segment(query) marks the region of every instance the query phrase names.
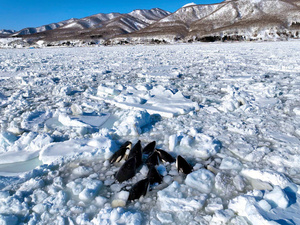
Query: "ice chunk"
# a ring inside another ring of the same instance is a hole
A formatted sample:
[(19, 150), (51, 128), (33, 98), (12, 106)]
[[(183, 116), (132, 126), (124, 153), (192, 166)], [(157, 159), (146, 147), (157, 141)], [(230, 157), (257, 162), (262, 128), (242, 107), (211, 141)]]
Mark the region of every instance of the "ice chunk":
[(103, 100), (108, 103), (114, 104), (118, 107), (125, 109), (146, 110), (151, 114), (159, 114), (163, 117), (171, 117), (182, 114), (186, 114), (194, 110), (199, 110), (199, 105), (191, 100), (184, 97), (180, 91), (178, 91), (174, 94), (172, 91), (167, 89), (161, 85), (157, 85), (150, 90), (146, 89), (142, 89), (129, 86), (116, 95), (115, 95), (111, 88), (100, 86), (98, 89), (98, 97), (94, 96), (89, 96), (93, 99)]
[(222, 200), (221, 198), (211, 198), (207, 200), (207, 206), (205, 207), (205, 211), (209, 213), (212, 213), (216, 211), (221, 210), (223, 209), (223, 205)]
[(204, 193), (210, 193), (213, 187), (214, 177), (215, 177), (213, 173), (205, 169), (200, 169), (198, 170), (193, 172), (187, 175), (186, 180), (185, 178), (185, 183), (189, 186), (196, 189), (201, 192)]
[(58, 121), (64, 125), (65, 126), (82, 127), (90, 127), (89, 125), (82, 122), (76, 119), (73, 119), (69, 116), (65, 114), (59, 114), (58, 119)]
[(157, 213), (157, 217), (161, 223), (165, 224), (166, 223), (172, 223), (173, 221), (172, 214), (168, 213), (159, 212), (161, 213)]
[(56, 160), (67, 156), (71, 156), (79, 153), (86, 152), (90, 152), (94, 151), (94, 148), (87, 145), (87, 141), (85, 140), (70, 140), (64, 142), (58, 143), (54, 143), (49, 146), (41, 151), (39, 155), (39, 159), (44, 163), (48, 163), (48, 164)]
[(242, 163), (238, 160), (234, 158), (230, 157), (227, 157), (223, 159), (221, 164), (219, 168), (222, 170), (235, 170), (240, 171), (242, 168)]
[(104, 205), (108, 200), (108, 199), (102, 196), (97, 196), (95, 199), (96, 203), (99, 207), (103, 207)]
[(156, 167), (156, 168), (160, 175), (165, 176), (167, 175), (167, 171), (165, 166), (164, 165), (160, 165)]
[(241, 171), (241, 175), (245, 176), (247, 178), (255, 179), (260, 180), (264, 182), (267, 182), (273, 185), (277, 185), (281, 188), (283, 189), (288, 186), (290, 186), (291, 182), (288, 177), (287, 178), (284, 174), (274, 171), (270, 170), (266, 170), (262, 171), (257, 169), (244, 169)]
[(10, 196), (9, 191), (0, 191), (0, 199), (4, 199), (9, 197)]
[(97, 90), (97, 95), (103, 97), (107, 97), (109, 95), (117, 95), (121, 93), (121, 90), (119, 90), (113, 87), (103, 86), (105, 85), (100, 85)]
[(158, 201), (161, 208), (161, 211), (166, 212), (191, 211), (198, 210), (202, 208), (204, 204), (206, 199), (206, 195), (202, 195), (200, 194), (196, 196), (192, 197), (185, 196), (183, 192), (181, 190), (181, 186), (178, 182), (174, 181), (173, 183), (166, 188), (162, 190), (157, 193), (158, 197)]
[(300, 107), (295, 107), (293, 110), (293, 111), (296, 115), (300, 116)]
[(197, 133), (195, 137), (196, 145), (195, 155), (201, 158), (206, 159), (217, 154), (219, 151), (221, 147), (221, 143), (217, 140), (212, 137), (202, 133)]
[(48, 204), (44, 204), (40, 203), (35, 205), (34, 206), (32, 209), (33, 211), (39, 214), (41, 214), (46, 211), (48, 206), (46, 205)]
[[(300, 221), (300, 217), (297, 211), (300, 203), (299, 200), (299, 194), (294, 193), (292, 190), (289, 190), (289, 195), (288, 195), (278, 187), (274, 190), (264, 195), (270, 197), (273, 201), (267, 200), (260, 195), (255, 195), (255, 192), (250, 192), (245, 195), (239, 196), (229, 202), (228, 208), (236, 212), (239, 216), (243, 216), (245, 217), (254, 224), (291, 224), (293, 223), (298, 224)], [(294, 204), (292, 205), (287, 205), (287, 199)], [(280, 200), (283, 200), (281, 207), (280, 206)]]
[(80, 105), (76, 104), (72, 104), (70, 108), (71, 108), (72, 114), (75, 116), (82, 115), (83, 113), (82, 107)]
[(33, 178), (25, 182), (20, 186), (19, 190), (24, 191), (32, 191), (36, 189), (39, 189), (45, 186), (45, 184), (43, 180), (38, 178), (33, 179)]
[(174, 151), (175, 147), (178, 145), (179, 141), (179, 137), (175, 134), (174, 134), (170, 136), (169, 139), (169, 151)]
[(20, 215), (20, 216), (28, 214), (29, 210), (28, 204), (21, 199), (18, 198), (18, 196), (11, 196), (9, 197), (1, 200), (0, 203), (0, 215)]
[(103, 182), (102, 181), (89, 178), (79, 178), (75, 180), (68, 183), (66, 186), (71, 189), (73, 194), (79, 197), (80, 200), (85, 201), (90, 201), (94, 199), (102, 187), (103, 186)]
[(244, 159), (247, 161), (252, 162), (260, 162), (266, 154), (270, 153), (272, 151), (269, 148), (265, 147), (261, 147), (256, 149), (255, 149), (247, 155), (246, 155)]
[(98, 193), (99, 190), (101, 186), (101, 183), (98, 183), (98, 185), (94, 187), (85, 188), (82, 192), (79, 193), (79, 199), (85, 201), (90, 201), (95, 198), (95, 197)]
[(216, 176), (215, 179), (215, 188), (219, 194), (219, 195), (227, 197), (230, 196), (234, 195), (235, 191), (235, 188), (232, 182), (232, 176), (228, 174), (223, 172), (219, 172)]
[(163, 179), (163, 181), (168, 184), (171, 184), (172, 180), (173, 181), (172, 177), (167, 175), (168, 176), (164, 176)]
[[(39, 154), (40, 151), (44, 148), (50, 145), (50, 144), (53, 140), (49, 135), (45, 134), (39, 134), (32, 132), (29, 133), (25, 133), (17, 140), (11, 145), (6, 147), (6, 152), (2, 153), (2, 155), (0, 151), (0, 164), (14, 163), (18, 162), (22, 162), (36, 158)], [(22, 154), (19, 153), (22, 152)]]
[(188, 148), (190, 148), (193, 142), (193, 138), (187, 135), (184, 135), (180, 141), (180, 146)]
[(36, 110), (34, 111), (28, 111), (26, 112), (22, 115), (23, 119), (21, 123), (21, 128), (28, 130), (31, 130), (37, 132), (43, 127), (44, 127), (45, 122), (53, 116), (53, 113), (50, 111), (40, 111)]
[(151, 121), (150, 114), (146, 111), (138, 111), (132, 110), (134, 111), (128, 111), (123, 114), (120, 116), (120, 120), (115, 122), (114, 125), (113, 129), (115, 129), (117, 134), (121, 136), (127, 136), (129, 135), (134, 136), (138, 135), (142, 133), (142, 129), (148, 125), (150, 125)]
[(97, 224), (123, 224), (134, 225), (138, 225), (142, 224), (143, 220), (142, 216), (139, 212), (135, 212), (127, 211), (124, 209), (120, 207), (112, 209), (113, 208), (105, 208), (101, 209), (99, 213), (97, 214), (91, 222), (96, 225)]
[(230, 201), (228, 208), (238, 213), (238, 215), (247, 217), (252, 223), (259, 224), (265, 223), (268, 224), (268, 221), (261, 215), (260, 214), (258, 210), (254, 205), (256, 202), (255, 198), (251, 196), (245, 197), (247, 196), (240, 196)]
[(125, 207), (129, 196), (129, 192), (127, 191), (123, 191), (119, 192), (115, 195), (113, 200), (112, 203), (112, 207), (116, 208), (117, 207)]
[(246, 185), (242, 176), (238, 175), (233, 178), (233, 183), (235, 187), (238, 191), (243, 191), (245, 189)]
[(264, 196), (264, 199), (268, 201), (272, 205), (275, 207), (277, 207), (277, 206), (284, 209), (288, 207), (289, 203), (289, 199), (288, 197), (282, 189), (278, 186), (274, 186), (274, 189), (268, 193), (267, 192)]
[(264, 200), (259, 201), (258, 204), (264, 211), (269, 211), (273, 208), (272, 207), (268, 202), (269, 201), (267, 201), (263, 199)]
[(14, 215), (0, 215), (0, 224), (3, 225), (16, 225), (18, 222), (18, 217), (17, 217)]
[(0, 152), (6, 152), (8, 147), (13, 145), (14, 143), (18, 138), (13, 134), (9, 132), (1, 132), (0, 135)]
[(223, 224), (227, 224), (232, 217), (234, 216), (234, 212), (232, 210), (228, 209), (224, 210), (218, 210), (213, 216), (211, 222), (210, 220), (210, 225), (216, 225)]
[(73, 170), (73, 173), (79, 176), (86, 176), (88, 175), (93, 171), (92, 168), (87, 167), (83, 166), (80, 166), (76, 168)]
[[(96, 136), (94, 142), (93, 141), (88, 139), (74, 140), (70, 140), (63, 142), (58, 143), (54, 143), (48, 146), (41, 151), (39, 155), (39, 159), (44, 163), (48, 163), (48, 164), (63, 157), (70, 157), (75, 155), (78, 154), (97, 152), (97, 154), (103, 154), (105, 158), (109, 158), (111, 154), (111, 153), (110, 149), (113, 148), (114, 144), (110, 138), (102, 135), (98, 135), (100, 136)], [(97, 144), (95, 144), (96, 142), (97, 140)]]
[(0, 100), (3, 100), (7, 98), (4, 94), (0, 92)]

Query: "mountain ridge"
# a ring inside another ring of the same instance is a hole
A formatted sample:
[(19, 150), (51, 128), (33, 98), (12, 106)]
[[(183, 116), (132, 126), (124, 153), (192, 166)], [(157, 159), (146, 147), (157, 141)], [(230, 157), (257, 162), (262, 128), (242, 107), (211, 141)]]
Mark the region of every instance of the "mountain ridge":
[(138, 9), (126, 14), (114, 13), (105, 14), (101, 13), (79, 19), (72, 19), (31, 29), (27, 28), (10, 35), (12, 37), (19, 37), (31, 44), (42, 41), (50, 45), (54, 43), (69, 43), (77, 41), (92, 43), (110, 44), (145, 43), (163, 43), (203, 41), (254, 40), (277, 40), (291, 38), (300, 38), (300, 0), (226, 0), (220, 3), (210, 4), (201, 4), (189, 3), (180, 8), (173, 13), (157, 8), (146, 10)]
[(112, 42), (117, 42), (122, 39), (131, 42), (149, 42), (149, 39), (155, 39), (159, 41), (171, 42), (180, 40), (187, 41), (193, 41), (198, 40), (203, 41), (226, 40), (256, 40), (288, 38), (300, 38), (299, 34), (300, 16), (300, 0), (277, 0), (273, 1), (267, 0), (231, 0), (209, 5), (191, 5), (180, 9), (150, 26), (134, 33), (115, 38)]

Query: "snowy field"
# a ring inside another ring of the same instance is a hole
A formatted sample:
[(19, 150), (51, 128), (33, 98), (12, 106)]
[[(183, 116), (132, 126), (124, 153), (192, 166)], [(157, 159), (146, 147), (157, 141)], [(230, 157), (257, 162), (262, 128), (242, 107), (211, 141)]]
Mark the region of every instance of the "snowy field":
[[(153, 225), (166, 224), (300, 224), (300, 41), (266, 43), (227, 43), (151, 46), (125, 46), (113, 47), (0, 50), (0, 224), (149, 224)], [(157, 147), (170, 153), (175, 158), (181, 154), (193, 167), (193, 172), (187, 175), (177, 171), (175, 163), (160, 162), (156, 167), (164, 181), (152, 185), (146, 195), (138, 200), (127, 201), (129, 191), (133, 185), (147, 176), (148, 168), (145, 164), (138, 168), (135, 177), (121, 183), (114, 178), (124, 161), (110, 165), (108, 159), (126, 140), (135, 144), (139, 139), (143, 146), (155, 140)]]

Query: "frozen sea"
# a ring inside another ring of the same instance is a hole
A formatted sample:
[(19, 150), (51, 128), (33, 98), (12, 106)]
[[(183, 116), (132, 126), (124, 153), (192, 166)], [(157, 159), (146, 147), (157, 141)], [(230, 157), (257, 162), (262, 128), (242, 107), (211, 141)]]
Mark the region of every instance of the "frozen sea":
[[(74, 48), (18, 49), (0, 50), (0, 224), (147, 224), (151, 225), (168, 224), (240, 224), (282, 224), (287, 225), (300, 224), (300, 41), (270, 42), (209, 43), (171, 45)], [(126, 140), (135, 144), (139, 139), (143, 146), (155, 140), (158, 148), (167, 151), (174, 157), (181, 155), (193, 166), (193, 172), (187, 175), (177, 171), (175, 163), (161, 163), (156, 167), (163, 179), (162, 184), (153, 184), (145, 196), (135, 201), (127, 201), (130, 189), (137, 182), (145, 178), (148, 172), (147, 165), (142, 165), (132, 179), (119, 183), (114, 176), (124, 161), (110, 165), (108, 159)]]

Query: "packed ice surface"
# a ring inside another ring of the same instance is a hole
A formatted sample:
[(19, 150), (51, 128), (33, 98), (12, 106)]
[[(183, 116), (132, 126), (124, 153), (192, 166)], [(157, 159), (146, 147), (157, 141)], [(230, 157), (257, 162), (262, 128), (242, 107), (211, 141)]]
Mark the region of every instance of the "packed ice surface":
[[(0, 60), (0, 224), (175, 224), (300, 224), (300, 185), (300, 41), (290, 42), (189, 44), (157, 46), (129, 46), (117, 47), (24, 49), (0, 50)], [(152, 184), (146, 196), (132, 202), (127, 201), (130, 189), (135, 183), (147, 176), (148, 168), (144, 164), (132, 179), (119, 184), (114, 177), (124, 161), (110, 165), (108, 159), (127, 139), (134, 144), (140, 139), (143, 146), (155, 140), (158, 148), (165, 150), (175, 157), (181, 154), (193, 167), (193, 172), (187, 175), (178, 172), (174, 163), (162, 163), (156, 168), (163, 179), (162, 184)]]

